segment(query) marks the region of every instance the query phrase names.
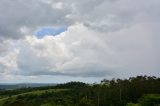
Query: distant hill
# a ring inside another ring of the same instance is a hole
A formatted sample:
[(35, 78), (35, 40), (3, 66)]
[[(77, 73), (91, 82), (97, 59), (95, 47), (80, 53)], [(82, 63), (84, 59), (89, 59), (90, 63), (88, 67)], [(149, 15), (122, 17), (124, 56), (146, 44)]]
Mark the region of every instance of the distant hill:
[(12, 90), (13, 89), (24, 88), (33, 87), (37, 87), (50, 86), (54, 86), (58, 84), (52, 83), (24, 83), (12, 84), (2, 83), (4, 84), (0, 84), (0, 89)]

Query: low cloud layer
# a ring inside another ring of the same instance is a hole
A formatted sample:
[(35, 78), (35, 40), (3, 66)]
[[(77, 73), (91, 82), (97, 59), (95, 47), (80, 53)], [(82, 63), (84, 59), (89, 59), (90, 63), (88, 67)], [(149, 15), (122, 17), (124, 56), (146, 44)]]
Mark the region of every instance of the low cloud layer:
[[(160, 67), (159, 65), (160, 59), (159, 55), (160, 51), (160, 39), (159, 35), (160, 19), (159, 8), (160, 1), (156, 0), (149, 1), (141, 0), (143, 1), (105, 0), (89, 0), (81, 1), (69, 0), (65, 1), (51, 0), (38, 0), (40, 1), (32, 0), (28, 1), (24, 0), (17, 0), (13, 1), (9, 0), (2, 0), (0, 3), (0, 10), (2, 14), (0, 16), (0, 68), (0, 76), (4, 76), (0, 79), (6, 80), (12, 78), (17, 75), (26, 77), (31, 76), (37, 77), (43, 75), (49, 75), (56, 76), (58, 75), (76, 77), (123, 77), (121, 78), (137, 75), (153, 75), (160, 76)], [(55, 36), (45, 36), (40, 39), (36, 36), (36, 32), (46, 27), (59, 28), (67, 28), (67, 30)]]

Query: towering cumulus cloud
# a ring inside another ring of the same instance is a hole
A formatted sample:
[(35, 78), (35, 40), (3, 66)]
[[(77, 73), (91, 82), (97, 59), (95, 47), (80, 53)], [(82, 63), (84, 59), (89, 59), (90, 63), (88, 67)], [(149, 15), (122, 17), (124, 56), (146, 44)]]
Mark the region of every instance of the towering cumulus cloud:
[(159, 11), (160, 0), (154, 0), (150, 1), (142, 0), (127, 1), (121, 0), (83, 0), (79, 1), (71, 0), (62, 1), (54, 0), (13, 0), (1, 0), (0, 3), (0, 44), (0, 80), (8, 82), (12, 79), (13, 81), (17, 81), (23, 77), (24, 82), (33, 78), (41, 79), (42, 76), (57, 76), (61, 77), (66, 76), (70, 77), (91, 78), (91, 80), (97, 77), (101, 78), (108, 77), (120, 77), (124, 78), (136, 75), (153, 75), (160, 76), (160, 68), (159, 64), (160, 60), (160, 35), (159, 37), (160, 17)]

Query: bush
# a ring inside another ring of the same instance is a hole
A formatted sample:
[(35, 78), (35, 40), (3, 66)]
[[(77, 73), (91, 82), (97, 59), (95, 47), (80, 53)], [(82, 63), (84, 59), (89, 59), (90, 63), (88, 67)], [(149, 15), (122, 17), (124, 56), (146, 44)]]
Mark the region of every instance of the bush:
[(141, 98), (139, 99), (139, 103), (143, 106), (159, 106), (160, 104), (160, 94), (148, 94), (146, 95), (145, 95)]
[(87, 97), (85, 97), (81, 99), (79, 103), (79, 106), (95, 106), (93, 105), (91, 100), (86, 98)]
[(129, 103), (125, 106), (142, 106), (139, 104)]

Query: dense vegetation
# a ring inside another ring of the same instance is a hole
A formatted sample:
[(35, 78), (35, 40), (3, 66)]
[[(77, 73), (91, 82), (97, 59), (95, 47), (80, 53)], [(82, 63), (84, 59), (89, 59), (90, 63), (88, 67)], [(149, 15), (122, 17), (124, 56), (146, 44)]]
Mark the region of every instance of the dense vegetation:
[(107, 80), (105, 79), (101, 81), (101, 83), (88, 84), (80, 82), (71, 82), (54, 86), (43, 87), (27, 88), (12, 90), (0, 90), (0, 106), (160, 106), (160, 78), (147, 76), (139, 76), (135, 77), (132, 77), (128, 79), (117, 79)]

